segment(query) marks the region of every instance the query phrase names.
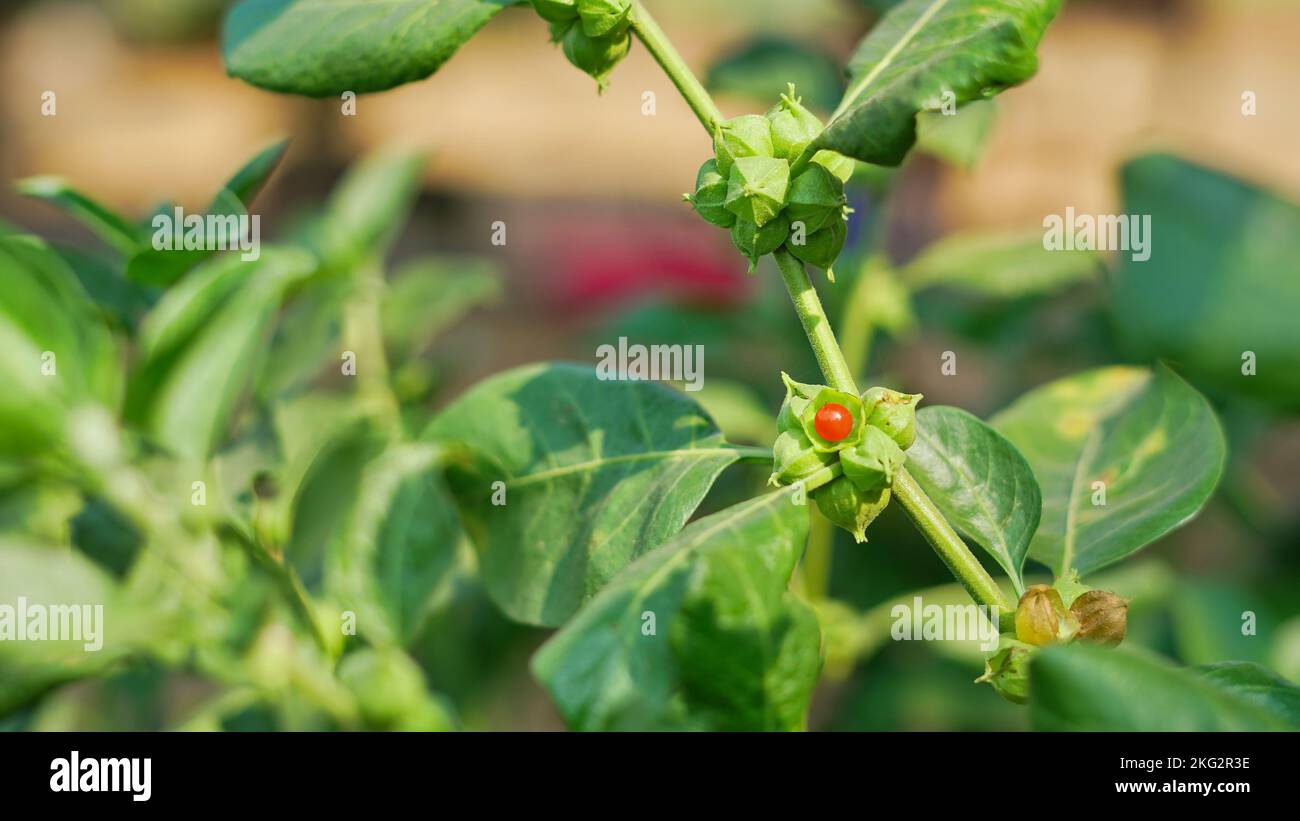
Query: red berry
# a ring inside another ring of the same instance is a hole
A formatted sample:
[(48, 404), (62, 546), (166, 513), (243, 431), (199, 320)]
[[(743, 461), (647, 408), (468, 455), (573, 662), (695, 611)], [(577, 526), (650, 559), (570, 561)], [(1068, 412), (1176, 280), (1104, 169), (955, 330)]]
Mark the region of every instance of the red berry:
[(817, 411), (814, 421), (815, 430), (825, 441), (836, 442), (841, 441), (849, 435), (853, 426), (853, 419), (848, 409), (837, 403), (827, 403)]

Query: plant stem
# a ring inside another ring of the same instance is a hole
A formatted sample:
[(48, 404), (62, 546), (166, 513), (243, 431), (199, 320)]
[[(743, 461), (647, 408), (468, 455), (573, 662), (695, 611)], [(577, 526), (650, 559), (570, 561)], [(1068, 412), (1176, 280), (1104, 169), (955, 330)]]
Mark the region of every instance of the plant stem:
[(674, 84), (709, 134), (713, 134), (717, 126), (724, 118), (709, 94), (687, 65), (642, 3), (633, 2), (630, 19), (632, 29)]
[(803, 263), (795, 258), (783, 247), (773, 254), (792, 302), (828, 384), (837, 389), (854, 395), (858, 394), (854, 377), (847, 364), (816, 291), (809, 278)]
[(738, 455), (737, 462), (742, 463), (759, 463), (772, 464), (774, 457), (771, 449), (762, 447), (728, 444), (724, 446), (735, 451)]
[(944, 518), (942, 514), (907, 471), (903, 468), (895, 478), (893, 492), (915, 524), (956, 578), (978, 604), (999, 608), (1000, 625), (1003, 630), (1014, 629), (1014, 607), (988, 573)]

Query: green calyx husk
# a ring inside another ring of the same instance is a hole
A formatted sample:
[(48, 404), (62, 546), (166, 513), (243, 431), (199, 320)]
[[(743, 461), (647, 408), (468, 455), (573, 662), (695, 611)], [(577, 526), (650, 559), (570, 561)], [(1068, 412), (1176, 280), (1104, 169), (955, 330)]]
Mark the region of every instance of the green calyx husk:
[(789, 485), (806, 478), (822, 468), (834, 463), (836, 454), (816, 451), (801, 429), (782, 431), (778, 436), (773, 446), (774, 466), (768, 483), (774, 486)]
[(833, 523), (851, 533), (857, 543), (864, 543), (866, 539), (866, 529), (888, 505), (891, 495), (891, 488), (883, 487), (868, 491), (861, 490), (846, 477), (840, 476), (815, 491), (813, 495), (822, 514)]
[(576, 11), (585, 34), (589, 37), (597, 38), (624, 34), (630, 25), (629, 17), (632, 0), (576, 0)]
[[(832, 388), (823, 386), (803, 410), (799, 417), (802, 428), (816, 450), (828, 452), (837, 452), (854, 446), (862, 441), (866, 420), (863, 402), (858, 396)], [(816, 416), (822, 407), (832, 403), (839, 404), (848, 410), (853, 419), (853, 426), (848, 435), (841, 440), (833, 442), (822, 438), (816, 431), (815, 422)]]
[(709, 223), (724, 228), (729, 228), (736, 223), (736, 215), (727, 209), (725, 204), (728, 190), (728, 180), (719, 172), (715, 159), (710, 159), (702, 165), (697, 175), (695, 193), (684, 196), (686, 200), (691, 203), (695, 211)]
[(820, 134), (824, 126), (820, 119), (801, 105), (801, 99), (795, 96), (795, 87), (790, 83), (787, 94), (782, 94), (779, 103), (768, 111), (766, 116), (771, 126), (772, 143), (775, 156), (792, 162), (799, 157), (810, 142)]
[(760, 115), (742, 115), (726, 121), (720, 124), (714, 134), (714, 149), (718, 167), (721, 173), (729, 175), (735, 160), (741, 157), (774, 157), (770, 126), (766, 118)]
[(546, 21), (554, 23), (562, 23), (574, 20), (578, 18), (577, 0), (532, 0), (532, 4), (536, 13)]
[(903, 451), (887, 434), (871, 425), (866, 425), (860, 442), (852, 447), (842, 450), (839, 455), (844, 475), (860, 490), (867, 491), (882, 487), (892, 486), (895, 477), (904, 464), (906, 457)]
[(789, 181), (789, 165), (786, 161), (770, 157), (755, 157), (736, 157), (730, 172), (725, 203), (727, 209), (741, 219), (748, 220), (761, 227), (773, 220), (783, 209)]
[(631, 33), (625, 30), (605, 36), (595, 37), (586, 34), (582, 25), (576, 19), (551, 24), (552, 39), (561, 44), (564, 54), (571, 64), (585, 72), (597, 81), (599, 90), (604, 91), (610, 73), (629, 52), (631, 43)]
[(869, 424), (879, 428), (889, 435), (904, 451), (912, 445), (916, 436), (915, 417), (916, 406), (924, 396), (920, 394), (906, 394), (881, 387), (872, 387), (862, 395), (863, 401), (867, 407), (867, 417)]
[(836, 221), (844, 222), (844, 210), (847, 204), (843, 183), (824, 167), (815, 163), (810, 165), (790, 182), (786, 199), (786, 212), (792, 223), (803, 222), (806, 234), (811, 234)]
[(997, 693), (1012, 703), (1023, 704), (1027, 702), (1029, 693), (1029, 663), (1036, 651), (1035, 647), (1005, 634), (1000, 638), (999, 649), (987, 659), (984, 673), (974, 682), (990, 684)]
[(782, 371), (781, 376), (786, 389), (785, 398), (778, 414), (778, 430), (783, 431), (797, 431), (803, 434), (803, 428), (800, 419), (804, 410), (810, 402), (824, 386), (815, 384), (801, 383), (794, 380), (786, 373)]
[(761, 227), (749, 220), (738, 217), (731, 229), (731, 237), (733, 244), (749, 261), (749, 270), (752, 274), (756, 267), (758, 259), (779, 249), (789, 235), (789, 221), (784, 214), (779, 214)]
[(856, 167), (855, 160), (828, 149), (816, 151), (812, 158), (812, 162), (824, 167), (844, 183), (848, 182), (852, 176)]
[(805, 263), (827, 271), (830, 279), (834, 282), (834, 276), (830, 273), (833, 264), (844, 246), (847, 234), (847, 225), (843, 219), (834, 219), (824, 227), (812, 233), (800, 232), (792, 229), (790, 240), (786, 245), (791, 254)]

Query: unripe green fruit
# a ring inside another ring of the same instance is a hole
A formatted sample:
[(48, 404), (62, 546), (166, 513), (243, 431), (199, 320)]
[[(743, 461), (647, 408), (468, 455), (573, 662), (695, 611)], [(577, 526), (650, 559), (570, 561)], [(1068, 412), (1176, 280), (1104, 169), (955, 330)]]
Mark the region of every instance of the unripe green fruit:
[(577, 5), (576, 0), (532, 0), (532, 4), (537, 14), (546, 21), (555, 23), (572, 21), (578, 17)]
[(1126, 631), (1128, 602), (1120, 597), (1107, 591), (1093, 589), (1080, 595), (1070, 605), (1070, 613), (1077, 620), (1079, 627), (1075, 637), (1079, 640), (1115, 647), (1125, 639)]
[(904, 451), (912, 445), (916, 437), (915, 414), (916, 406), (924, 396), (920, 394), (905, 394), (882, 387), (872, 387), (861, 397), (867, 408), (867, 423), (884, 430)]
[(853, 447), (842, 450), (839, 456), (844, 475), (860, 490), (866, 491), (893, 485), (895, 477), (904, 464), (906, 456), (896, 443), (886, 434), (877, 428), (868, 425), (863, 428), (862, 440)]
[(834, 219), (824, 227), (810, 234), (804, 235), (802, 244), (795, 242), (797, 235), (793, 236), (791, 241), (787, 243), (788, 250), (799, 260), (829, 272), (843, 248), (847, 234), (847, 227), (844, 219)]
[(814, 492), (814, 497), (822, 514), (833, 523), (851, 533), (858, 544), (866, 541), (865, 530), (889, 503), (891, 493), (890, 488), (884, 487), (869, 491), (861, 491), (846, 477), (841, 476)]
[(631, 0), (576, 0), (576, 8), (584, 33), (589, 37), (596, 38), (625, 33), (628, 29)]
[(749, 220), (761, 228), (776, 217), (783, 207), (789, 181), (789, 164), (784, 160), (768, 157), (737, 157), (730, 172), (725, 206), (740, 219)]
[(1040, 584), (1029, 587), (1021, 597), (1015, 616), (1016, 637), (1019, 641), (1036, 646), (1042, 646), (1057, 641), (1062, 635), (1062, 621), (1068, 616), (1059, 593), (1049, 586)]
[(781, 376), (786, 388), (786, 395), (778, 415), (777, 422), (779, 431), (797, 431), (803, 435), (803, 429), (801, 418), (804, 411), (810, 402), (824, 386), (813, 384), (796, 382), (783, 371)]
[(823, 124), (818, 117), (801, 105), (800, 99), (794, 96), (794, 85), (790, 83), (788, 93), (782, 95), (779, 103), (767, 112), (766, 116), (771, 124), (772, 143), (775, 156), (793, 162), (823, 129)]
[(826, 453), (815, 450), (802, 430), (782, 432), (773, 444), (774, 467), (768, 482), (774, 486), (789, 485), (807, 477), (824, 467), (834, 463), (836, 458), (834, 453)]
[(770, 125), (766, 118), (760, 115), (743, 115), (721, 123), (714, 134), (714, 149), (719, 171), (724, 175), (729, 175), (735, 160), (740, 157), (773, 157)]
[(783, 214), (779, 214), (762, 227), (749, 220), (738, 218), (731, 229), (731, 238), (734, 246), (750, 261), (749, 270), (752, 273), (756, 267), (758, 259), (767, 254), (775, 252), (785, 241), (789, 233), (789, 221)]
[(701, 167), (697, 175), (695, 194), (685, 196), (699, 215), (709, 223), (724, 228), (730, 228), (736, 222), (736, 215), (725, 207), (728, 185), (728, 181), (719, 173), (715, 159), (709, 159)]
[(813, 156), (811, 161), (821, 165), (846, 184), (853, 175), (856, 165), (853, 159), (827, 149), (817, 151)]
[(847, 203), (842, 182), (823, 166), (815, 163), (809, 165), (790, 183), (786, 199), (786, 212), (793, 225), (798, 222), (804, 223), (806, 234), (812, 234), (834, 221), (843, 222), (843, 212)]
[(606, 79), (615, 66), (626, 56), (630, 48), (631, 36), (627, 33), (606, 37), (593, 38), (585, 34), (581, 25), (574, 23), (569, 24), (562, 37), (562, 47), (567, 60), (594, 78), (602, 91), (606, 85)]
[[(803, 430), (816, 450), (828, 452), (841, 451), (861, 443), (866, 421), (863, 404), (860, 398), (851, 394), (828, 387), (822, 387), (800, 414), (800, 420)], [(816, 418), (818, 411), (824, 406), (832, 403), (840, 405), (847, 409), (854, 423), (848, 435), (839, 440), (833, 442), (823, 438), (817, 431)]]

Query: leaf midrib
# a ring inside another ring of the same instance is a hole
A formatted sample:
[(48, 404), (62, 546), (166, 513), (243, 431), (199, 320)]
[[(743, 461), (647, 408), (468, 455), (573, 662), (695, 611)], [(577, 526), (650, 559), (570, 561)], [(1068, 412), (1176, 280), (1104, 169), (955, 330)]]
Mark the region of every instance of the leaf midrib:
[(895, 61), (899, 53), (908, 46), (931, 19), (949, 0), (934, 0), (930, 7), (918, 17), (904, 34), (877, 63), (869, 72), (851, 86), (830, 118), (832, 122), (845, 112), (879, 75)]
[(726, 455), (736, 456), (738, 452), (734, 448), (720, 447), (716, 448), (694, 448), (654, 451), (588, 460), (516, 477), (507, 482), (507, 486), (516, 488), (579, 472), (593, 471), (609, 465), (621, 464), (651, 460), (675, 460), (687, 457), (698, 457)]

